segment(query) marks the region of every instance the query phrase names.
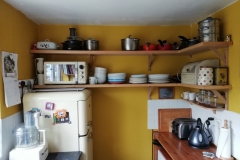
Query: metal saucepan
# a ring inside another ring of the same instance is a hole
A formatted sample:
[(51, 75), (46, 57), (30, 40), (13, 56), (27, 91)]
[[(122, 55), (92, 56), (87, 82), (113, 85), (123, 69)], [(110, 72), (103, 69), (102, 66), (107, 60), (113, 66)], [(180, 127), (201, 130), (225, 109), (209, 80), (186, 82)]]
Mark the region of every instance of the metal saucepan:
[(87, 50), (98, 50), (99, 46), (99, 41), (97, 40), (92, 39), (94, 38), (89, 38), (88, 40), (84, 40), (84, 49)]
[(139, 43), (140, 39), (136, 38), (130, 38), (131, 36), (130, 34), (129, 37), (124, 39), (121, 39), (121, 44), (122, 50), (138, 50), (139, 46)]

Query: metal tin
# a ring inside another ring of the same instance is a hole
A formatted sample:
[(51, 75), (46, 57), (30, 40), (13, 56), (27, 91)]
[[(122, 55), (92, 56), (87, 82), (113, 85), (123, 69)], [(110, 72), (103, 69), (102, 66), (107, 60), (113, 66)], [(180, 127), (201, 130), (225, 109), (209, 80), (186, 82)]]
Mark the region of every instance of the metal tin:
[(215, 68), (214, 69), (214, 85), (227, 85), (228, 83), (228, 68), (226, 67), (217, 67)]

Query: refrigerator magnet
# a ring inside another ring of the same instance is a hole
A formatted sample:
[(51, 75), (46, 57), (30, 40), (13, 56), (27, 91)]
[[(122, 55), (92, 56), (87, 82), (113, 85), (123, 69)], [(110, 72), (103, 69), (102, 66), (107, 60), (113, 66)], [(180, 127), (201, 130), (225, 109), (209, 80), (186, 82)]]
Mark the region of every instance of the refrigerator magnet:
[(48, 110), (54, 110), (54, 104), (55, 103), (47, 102), (45, 106), (45, 109)]
[(68, 112), (64, 109), (58, 109), (60, 110), (56, 110), (53, 115), (54, 116), (53, 121), (54, 119), (54, 124), (67, 123), (71, 124), (69, 113), (70, 112)]

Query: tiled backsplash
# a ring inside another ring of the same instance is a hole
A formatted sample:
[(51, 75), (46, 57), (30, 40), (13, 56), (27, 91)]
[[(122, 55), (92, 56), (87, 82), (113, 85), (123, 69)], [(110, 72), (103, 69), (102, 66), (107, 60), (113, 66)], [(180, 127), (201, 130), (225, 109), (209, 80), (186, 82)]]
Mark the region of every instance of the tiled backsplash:
[(12, 115), (8, 117), (1, 120), (0, 121), (0, 160), (8, 160), (9, 158), (9, 153), (14, 147), (13, 140), (12, 131), (18, 124), (23, 122), (23, 117), (22, 112), (18, 112), (18, 113)]
[(210, 110), (205, 109), (195, 105), (192, 105), (189, 103), (180, 99), (174, 99), (172, 100), (148, 100), (148, 129), (158, 129), (158, 109), (169, 108), (191, 108), (192, 110), (192, 118), (201, 118), (203, 122), (209, 117), (213, 117), (215, 121), (211, 121), (210, 129), (213, 134), (214, 142), (217, 145), (218, 136), (217, 131), (220, 129), (216, 126), (220, 123), (220, 127), (222, 127), (223, 122), (225, 119), (228, 120), (232, 135), (232, 154), (235, 158), (240, 159), (240, 154), (239, 150), (240, 146), (240, 114), (229, 111), (216, 111), (216, 115)]

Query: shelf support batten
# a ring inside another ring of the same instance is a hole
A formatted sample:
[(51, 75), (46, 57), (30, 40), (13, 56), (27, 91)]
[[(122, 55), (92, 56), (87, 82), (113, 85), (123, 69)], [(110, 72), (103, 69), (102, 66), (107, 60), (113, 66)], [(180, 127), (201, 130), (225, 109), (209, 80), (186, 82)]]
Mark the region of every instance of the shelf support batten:
[(151, 71), (151, 67), (153, 59), (153, 55), (148, 55), (148, 71)]
[(228, 94), (226, 90), (225, 93), (225, 97), (220, 94), (217, 90), (211, 90), (219, 99), (219, 100), (225, 104), (225, 109), (227, 109), (227, 104), (228, 100), (226, 96)]
[[(227, 65), (228, 61), (227, 63), (228, 51), (228, 47), (226, 47), (225, 50), (225, 56), (224, 56), (215, 48), (209, 48), (221, 59), (224, 63), (226, 67)], [(227, 48), (227, 49), (226, 50), (226, 48)]]
[(151, 98), (152, 92), (154, 87), (148, 87), (148, 99), (151, 100)]
[(91, 71), (93, 60), (93, 55), (89, 54), (89, 68)]

